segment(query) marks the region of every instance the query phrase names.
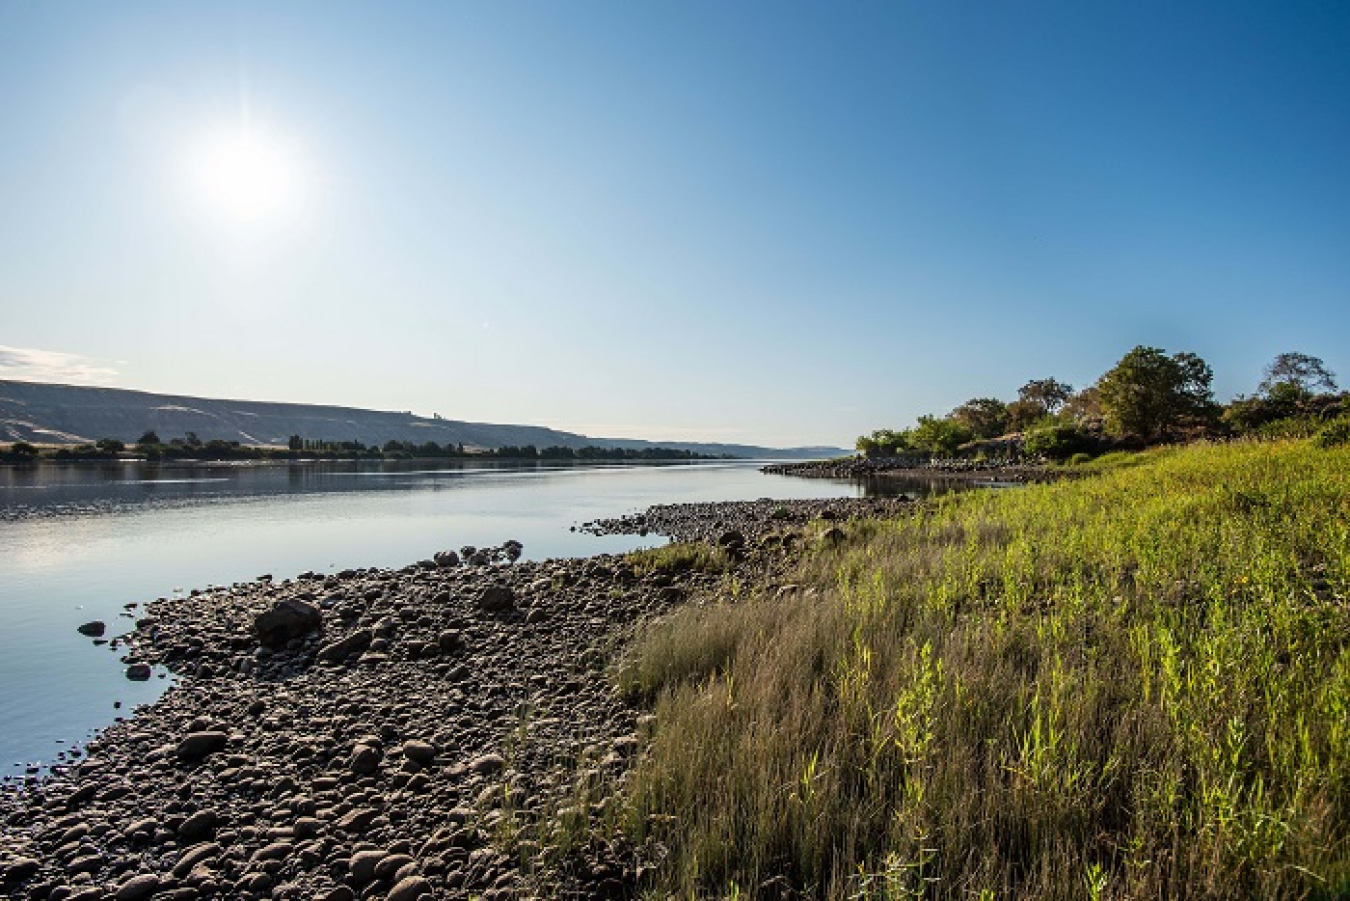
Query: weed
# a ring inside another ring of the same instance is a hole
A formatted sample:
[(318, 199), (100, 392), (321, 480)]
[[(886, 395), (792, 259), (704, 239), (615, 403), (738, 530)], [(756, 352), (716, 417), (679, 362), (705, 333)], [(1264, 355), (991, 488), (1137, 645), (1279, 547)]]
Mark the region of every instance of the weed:
[(724, 549), (699, 542), (686, 543), (675, 543), (655, 548), (633, 551), (627, 555), (628, 562), (638, 574), (664, 573), (669, 574), (688, 572), (723, 573), (729, 570), (731, 561)]

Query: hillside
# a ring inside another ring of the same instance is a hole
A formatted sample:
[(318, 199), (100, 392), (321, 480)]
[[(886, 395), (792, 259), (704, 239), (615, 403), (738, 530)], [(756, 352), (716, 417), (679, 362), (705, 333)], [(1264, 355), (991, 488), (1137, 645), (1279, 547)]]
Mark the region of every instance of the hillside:
[(0, 440), (74, 445), (111, 437), (130, 443), (151, 429), (165, 440), (192, 432), (205, 442), (216, 439), (254, 445), (285, 445), (293, 434), (307, 439), (380, 445), (389, 440), (427, 442), (483, 448), (510, 446), (620, 447), (637, 449), (657, 446), (715, 455), (805, 458), (839, 455), (842, 449), (825, 447), (783, 449), (734, 444), (596, 438), (537, 426), (480, 423), (415, 416), (410, 413), (333, 406), (199, 398), (118, 389), (0, 380)]

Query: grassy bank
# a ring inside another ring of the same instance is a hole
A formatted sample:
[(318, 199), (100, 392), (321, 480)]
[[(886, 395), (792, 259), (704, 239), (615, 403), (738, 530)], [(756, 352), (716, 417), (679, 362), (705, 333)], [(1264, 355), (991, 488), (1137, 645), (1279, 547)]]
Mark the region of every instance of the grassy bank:
[(804, 562), (803, 591), (682, 612), (650, 631), (620, 673), (621, 688), (654, 703), (658, 725), (650, 747), (628, 782), (627, 805), (613, 828), (666, 853), (651, 885), (684, 896), (783, 896), (788, 888), (829, 898), (1109, 898), (1348, 897), (1350, 888), (1350, 452), (1290, 443), (1161, 450), (1079, 481), (950, 497), (907, 519), (852, 527), (842, 546), (820, 548)]

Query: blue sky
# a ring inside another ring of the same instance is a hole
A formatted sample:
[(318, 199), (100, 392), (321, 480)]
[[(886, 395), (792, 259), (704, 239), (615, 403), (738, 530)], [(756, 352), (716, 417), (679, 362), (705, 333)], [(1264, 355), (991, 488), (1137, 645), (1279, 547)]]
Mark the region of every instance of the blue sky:
[[(1026, 380), (1051, 376), (1084, 387), (1137, 344), (1197, 352), (1214, 367), (1219, 399), (1254, 390), (1263, 366), (1283, 350), (1314, 354), (1350, 380), (1350, 4), (1326, 3), (477, 3), (0, 3), (0, 375), (213, 396), (344, 404), (484, 421), (542, 424), (598, 436), (842, 445), (877, 427), (901, 427), (980, 395), (1011, 399)], [(268, 164), (229, 168), (242, 134)]]

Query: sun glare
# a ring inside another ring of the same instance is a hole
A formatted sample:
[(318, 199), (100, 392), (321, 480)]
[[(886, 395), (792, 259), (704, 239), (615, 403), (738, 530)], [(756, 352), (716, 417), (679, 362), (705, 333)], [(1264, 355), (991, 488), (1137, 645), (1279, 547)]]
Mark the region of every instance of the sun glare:
[(245, 133), (217, 136), (202, 143), (194, 154), (191, 177), (196, 191), (203, 202), (217, 213), (231, 221), (242, 224), (264, 223), (276, 219), (289, 211), (299, 199), (300, 176), (294, 157), (281, 142), (254, 134)]

